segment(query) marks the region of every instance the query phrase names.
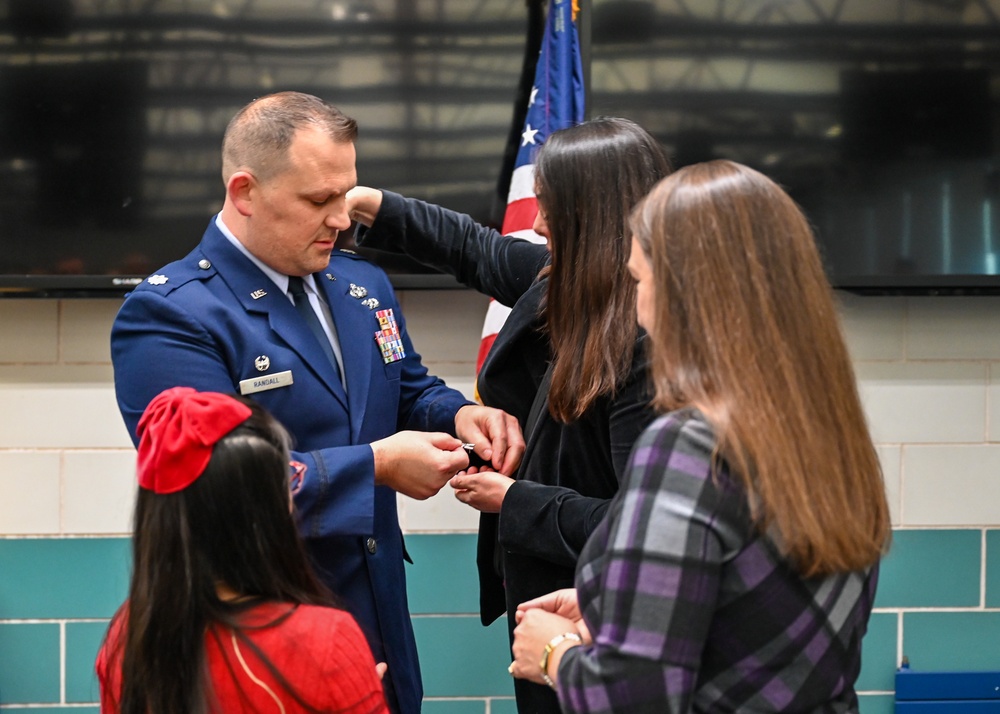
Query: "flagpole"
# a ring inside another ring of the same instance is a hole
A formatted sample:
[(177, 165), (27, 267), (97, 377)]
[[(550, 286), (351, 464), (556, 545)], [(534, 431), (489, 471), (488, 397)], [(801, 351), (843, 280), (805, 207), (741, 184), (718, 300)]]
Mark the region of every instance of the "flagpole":
[(591, 110), (591, 94), (592, 24), (592, 6), (593, 0), (579, 0), (579, 15), (577, 21), (577, 26), (583, 75), (584, 93), (584, 116), (587, 120), (592, 117)]

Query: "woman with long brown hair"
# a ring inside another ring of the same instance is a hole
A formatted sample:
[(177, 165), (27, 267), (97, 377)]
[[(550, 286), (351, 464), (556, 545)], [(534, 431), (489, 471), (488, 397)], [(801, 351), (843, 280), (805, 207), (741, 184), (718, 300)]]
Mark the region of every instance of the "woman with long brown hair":
[[(502, 409), (517, 417), (525, 434), (526, 450), (515, 479), (494, 472), (460, 474), (451, 481), (458, 498), (481, 511), (478, 556), (482, 621), (487, 625), (506, 611), (512, 632), (516, 604), (571, 583), (579, 551), (603, 516), (619, 484), (631, 445), (654, 416), (645, 371), (644, 337), (634, 315), (635, 285), (627, 273), (629, 211), (670, 168), (657, 141), (634, 122), (618, 118), (601, 118), (552, 133), (536, 155), (534, 185), (539, 206), (534, 231), (549, 241), (546, 246), (511, 237), (475, 223), (470, 217), (390, 193), (358, 188), (347, 196), (352, 216), (371, 227), (358, 233), (364, 246), (404, 252), (513, 308), (480, 372), (477, 389), (484, 404)], [(550, 689), (518, 680), (514, 688), (520, 712), (558, 712), (558, 701)]]
[(625, 481), (604, 522), (587, 543), (577, 568), (576, 587), (522, 604), (516, 617), (513, 674), (555, 686), (566, 712), (759, 711), (858, 711), (854, 684), (860, 669), (861, 643), (874, 599), (879, 561), (889, 541), (890, 525), (883, 483), (833, 301), (809, 225), (799, 208), (779, 186), (758, 172), (727, 160), (685, 167), (657, 185), (633, 213), (630, 270), (637, 283), (637, 318), (650, 334), (651, 372), (659, 416), (636, 444)]
[(291, 492), (303, 482), (304, 465), (289, 461), (289, 436), (283, 427), (260, 406), (245, 398), (178, 387), (162, 392), (150, 402), (138, 424), (138, 492), (134, 518), (133, 567), (128, 599), (113, 619), (97, 662), (102, 712), (116, 714), (182, 714), (242, 711), (388, 713), (374, 659), (362, 632), (350, 614), (336, 607), (312, 571), (292, 517)]

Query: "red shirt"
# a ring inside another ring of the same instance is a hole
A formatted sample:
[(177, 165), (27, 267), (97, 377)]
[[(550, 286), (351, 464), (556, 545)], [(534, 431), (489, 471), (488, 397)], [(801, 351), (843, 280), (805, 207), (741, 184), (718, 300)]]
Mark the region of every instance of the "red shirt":
[[(249, 610), (240, 617), (244, 633), (265, 655), (301, 698), (320, 711), (356, 714), (388, 714), (381, 683), (375, 671), (375, 662), (360, 628), (349, 613), (331, 608), (283, 603), (264, 603)], [(253, 711), (287, 714), (308, 712), (289, 693), (247, 643), (235, 638), (232, 630), (214, 624), (205, 639), (206, 655), (214, 700), (211, 712)], [(101, 713), (117, 714), (121, 690), (120, 651), (117, 646), (126, 617), (118, 617), (112, 623), (108, 637), (99, 654), (96, 666), (101, 688)], [(253, 629), (271, 622), (290, 610), (291, 614), (278, 625)]]

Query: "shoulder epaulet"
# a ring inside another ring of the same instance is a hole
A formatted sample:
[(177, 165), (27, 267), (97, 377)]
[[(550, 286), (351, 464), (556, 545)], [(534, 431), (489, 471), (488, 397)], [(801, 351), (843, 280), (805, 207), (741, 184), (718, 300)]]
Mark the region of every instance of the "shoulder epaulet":
[(159, 292), (167, 293), (180, 286), (194, 280), (203, 279), (214, 273), (214, 268), (206, 258), (194, 259), (189, 256), (183, 259), (169, 264), (145, 278), (136, 288), (158, 289)]
[(350, 249), (344, 248), (339, 248), (334, 251), (333, 255), (338, 255), (342, 257), (350, 258), (361, 261), (370, 262), (367, 258), (359, 254), (355, 251)]

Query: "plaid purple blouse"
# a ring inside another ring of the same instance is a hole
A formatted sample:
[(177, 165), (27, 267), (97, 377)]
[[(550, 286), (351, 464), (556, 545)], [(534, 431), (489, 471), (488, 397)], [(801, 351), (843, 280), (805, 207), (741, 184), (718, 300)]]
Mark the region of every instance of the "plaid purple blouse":
[(593, 645), (566, 650), (558, 670), (559, 695), (564, 712), (857, 712), (854, 684), (860, 670), (861, 644), (876, 590), (877, 569), (805, 580), (788, 566), (771, 538), (757, 534), (750, 519), (745, 492), (724, 468), (713, 480), (709, 462), (715, 442), (710, 426), (696, 410), (682, 410), (658, 418), (635, 444), (621, 492), (615, 498), (604, 522), (588, 541), (577, 568), (576, 583), (582, 614), (594, 638)]

